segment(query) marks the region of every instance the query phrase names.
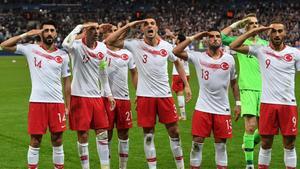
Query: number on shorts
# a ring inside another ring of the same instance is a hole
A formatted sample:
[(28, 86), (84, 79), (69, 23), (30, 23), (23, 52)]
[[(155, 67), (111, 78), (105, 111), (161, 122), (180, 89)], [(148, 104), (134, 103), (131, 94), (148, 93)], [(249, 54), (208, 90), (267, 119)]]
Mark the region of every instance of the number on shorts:
[(128, 111), (125, 113), (126, 117), (126, 121), (131, 121), (131, 111), (128, 112)]
[(232, 130), (232, 124), (231, 119), (227, 120), (226, 121), (226, 125), (228, 130)]
[(293, 127), (296, 128), (297, 122), (297, 120), (295, 116), (293, 116), (292, 119)]
[(143, 63), (147, 63), (147, 59), (148, 57), (145, 53), (143, 56), (142, 62), (143, 60)]
[(66, 117), (65, 114), (61, 115), (61, 113), (58, 113), (59, 122), (61, 123), (65, 121), (66, 121)]
[(266, 59), (265, 64), (266, 62), (266, 68), (269, 68), (271, 61), (270, 59)]

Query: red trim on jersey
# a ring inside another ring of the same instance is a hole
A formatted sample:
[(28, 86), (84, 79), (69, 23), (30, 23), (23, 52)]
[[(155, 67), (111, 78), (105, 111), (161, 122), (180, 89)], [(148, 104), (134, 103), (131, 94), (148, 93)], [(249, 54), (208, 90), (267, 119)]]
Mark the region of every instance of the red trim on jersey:
[(40, 45), (39, 46), (47, 52), (50, 53), (57, 51), (59, 49), (54, 45), (53, 44), (54, 49), (52, 50), (47, 49), (44, 44), (45, 43), (40, 43)]
[(229, 69), (229, 64), (227, 62), (223, 62), (220, 64), (215, 64), (209, 63), (202, 61), (200, 61), (200, 64), (208, 68), (217, 69), (221, 69), (225, 70)]
[[(86, 36), (82, 38), (82, 43), (89, 48), (87, 45), (86, 40)], [(95, 41), (92, 48), (90, 49), (95, 49), (97, 47), (98, 43), (99, 42)]]
[(114, 53), (110, 50), (107, 50), (107, 54), (108, 54), (113, 57), (117, 58), (121, 58), (123, 60), (128, 60), (129, 56), (126, 54), (122, 54), (120, 55), (116, 53)]
[[(159, 41), (158, 42), (156, 46), (158, 46), (160, 44), (160, 40), (161, 40), (159, 37), (155, 38)], [(153, 46), (147, 42), (145, 38), (143, 39), (146, 44), (150, 46)]]
[[(269, 47), (272, 49), (276, 51), (273, 45), (271, 44), (273, 43), (269, 43)], [(279, 52), (285, 49), (286, 47), (285, 43), (284, 45), (283, 43), (284, 46), (283, 47)]]
[[(222, 57), (223, 55), (223, 50), (222, 52), (221, 48), (217, 49), (220, 51), (220, 55), (218, 59)], [(211, 57), (213, 58), (213, 57), (208, 49), (207, 51), (206, 49), (206, 54)]]
[(58, 63), (62, 63), (63, 61), (62, 57), (60, 56), (55, 56), (55, 57), (48, 54), (43, 53), (37, 50), (32, 50), (32, 52), (47, 59), (56, 61)]

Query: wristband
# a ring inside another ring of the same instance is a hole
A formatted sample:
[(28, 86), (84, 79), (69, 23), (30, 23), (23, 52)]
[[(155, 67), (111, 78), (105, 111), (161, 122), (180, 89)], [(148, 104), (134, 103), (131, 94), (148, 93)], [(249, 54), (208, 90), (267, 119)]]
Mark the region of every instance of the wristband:
[(27, 33), (24, 33), (20, 35), (20, 38), (23, 39), (26, 37), (27, 37)]
[(4, 50), (3, 49), (0, 45), (0, 51)]
[(236, 106), (241, 106), (241, 101), (236, 101)]

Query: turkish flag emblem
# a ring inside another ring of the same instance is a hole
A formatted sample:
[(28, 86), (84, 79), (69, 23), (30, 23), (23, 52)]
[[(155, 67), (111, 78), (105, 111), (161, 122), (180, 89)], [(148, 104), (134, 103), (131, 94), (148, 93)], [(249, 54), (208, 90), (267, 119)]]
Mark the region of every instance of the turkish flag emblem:
[(222, 62), (220, 66), (221, 68), (221, 69), (225, 70), (229, 69), (229, 64), (227, 62), (223, 62), (223, 64)]
[(129, 56), (126, 54), (122, 54), (121, 57), (122, 60), (128, 60)]
[(161, 49), (159, 53), (160, 53), (160, 55), (164, 57), (167, 56), (167, 51), (165, 49)]
[(285, 54), (287, 55), (284, 55), (283, 59), (288, 62), (291, 62), (293, 60), (293, 56), (289, 54)]
[(59, 63), (59, 64), (63, 62), (63, 60), (61, 56), (57, 56), (53, 59), (58, 63)]
[(100, 52), (97, 54), (97, 57), (101, 60), (104, 58), (104, 54)]

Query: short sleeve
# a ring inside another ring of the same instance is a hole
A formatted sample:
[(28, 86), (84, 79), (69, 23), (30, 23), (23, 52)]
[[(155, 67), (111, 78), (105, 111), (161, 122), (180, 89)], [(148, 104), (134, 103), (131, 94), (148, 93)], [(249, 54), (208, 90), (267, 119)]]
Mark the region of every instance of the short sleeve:
[(61, 71), (62, 77), (67, 77), (71, 75), (70, 64), (69, 65), (70, 60), (68, 55), (67, 54), (63, 55), (65, 56), (62, 65), (63, 63), (62, 67), (62, 71), (61, 69), (62, 73)]
[(299, 49), (297, 50), (296, 48), (295, 57), (295, 66), (297, 71), (300, 71), (300, 50)]
[(198, 61), (196, 61), (199, 56), (200, 58), (201, 52), (198, 52), (190, 50), (188, 51), (187, 52), (188, 58), (188, 62), (194, 64), (197, 62)]
[(252, 55), (254, 55), (252, 56), (258, 57), (259, 50), (260, 50), (262, 46), (260, 45), (250, 45), (249, 48), (249, 53), (247, 54)]
[(135, 62), (131, 53), (130, 52), (129, 57), (128, 68), (130, 69), (134, 69), (136, 66)]
[(233, 58), (232, 61), (232, 65), (230, 71), (230, 80), (233, 80), (237, 78), (236, 71), (235, 62)]
[(237, 37), (235, 36), (230, 36), (226, 35), (223, 33), (221, 33), (222, 42), (224, 45), (229, 46), (233, 41), (237, 39)]
[(134, 51), (135, 50), (137, 46), (136, 47), (137, 43), (137, 40), (133, 39), (126, 39), (124, 42), (124, 48), (130, 51)]
[(29, 45), (30, 44), (17, 44), (15, 53), (17, 54), (21, 54), (25, 55), (27, 49)]

